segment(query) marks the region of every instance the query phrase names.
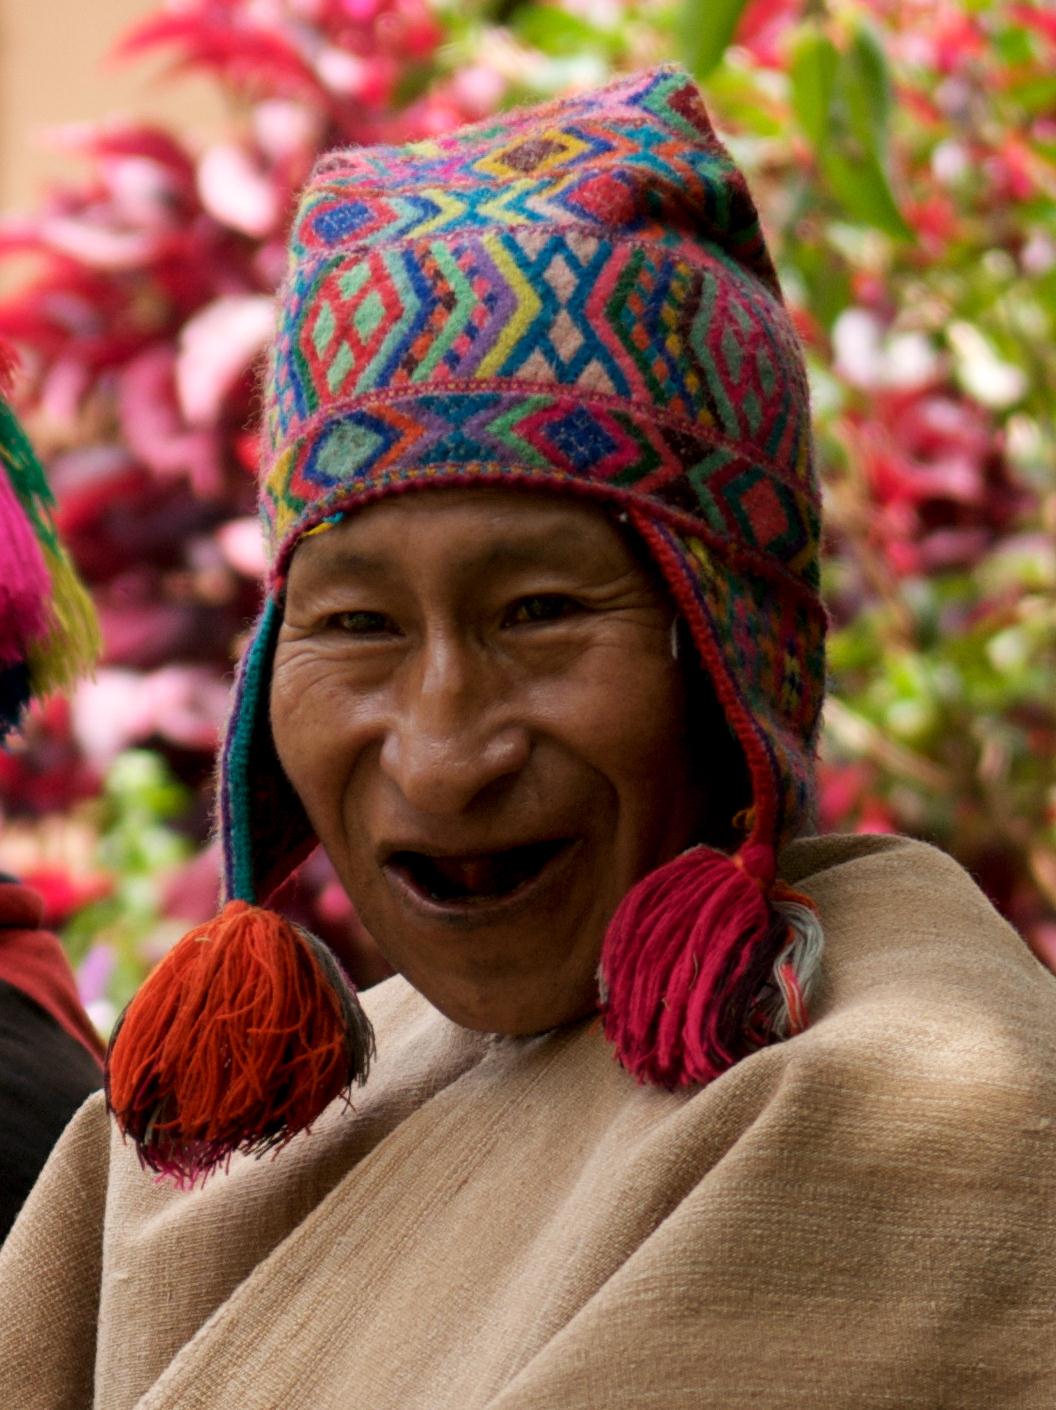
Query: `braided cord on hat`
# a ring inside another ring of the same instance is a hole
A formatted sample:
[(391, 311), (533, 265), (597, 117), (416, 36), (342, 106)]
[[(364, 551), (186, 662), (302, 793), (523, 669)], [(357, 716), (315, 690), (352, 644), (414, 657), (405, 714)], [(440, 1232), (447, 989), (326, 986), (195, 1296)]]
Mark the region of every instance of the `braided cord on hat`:
[(250, 762), (256, 721), (268, 705), (264, 697), (270, 685), (270, 666), (283, 611), (270, 595), (266, 599), (248, 648), (241, 662), (222, 752), (222, 773), (228, 784), (219, 791), (220, 827), (224, 858), (224, 875), (228, 900), (238, 899), (251, 903), (257, 901), (253, 849), (252, 793)]

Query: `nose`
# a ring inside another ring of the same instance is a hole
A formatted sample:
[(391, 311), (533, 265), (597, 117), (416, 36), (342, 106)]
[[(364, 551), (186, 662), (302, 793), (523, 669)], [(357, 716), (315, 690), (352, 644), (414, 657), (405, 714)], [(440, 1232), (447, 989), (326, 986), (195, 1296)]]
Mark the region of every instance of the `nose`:
[(414, 660), (407, 663), (381, 747), (381, 768), (416, 812), (436, 816), (459, 816), (490, 786), (516, 775), (528, 761), (531, 745), (528, 729), (511, 717), (509, 696), (484, 652), (448, 638), (437, 638), (425, 644)]

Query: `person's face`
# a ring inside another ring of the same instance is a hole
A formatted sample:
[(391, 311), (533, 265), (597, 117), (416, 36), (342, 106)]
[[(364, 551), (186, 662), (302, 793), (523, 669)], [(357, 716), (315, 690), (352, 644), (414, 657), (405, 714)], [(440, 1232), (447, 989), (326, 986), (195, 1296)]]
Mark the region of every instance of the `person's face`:
[(606, 923), (632, 883), (691, 842), (702, 805), (689, 769), (683, 678), (671, 652), (673, 607), (605, 512), (587, 503), (528, 492), (492, 489), (418, 492), (369, 506), (329, 531), (303, 539), (294, 553), (273, 674), (270, 717), (279, 758), (348, 894), (387, 960), (445, 1015), (466, 1027), (510, 1034), (539, 1032), (583, 1015), (596, 1006), (596, 969)]

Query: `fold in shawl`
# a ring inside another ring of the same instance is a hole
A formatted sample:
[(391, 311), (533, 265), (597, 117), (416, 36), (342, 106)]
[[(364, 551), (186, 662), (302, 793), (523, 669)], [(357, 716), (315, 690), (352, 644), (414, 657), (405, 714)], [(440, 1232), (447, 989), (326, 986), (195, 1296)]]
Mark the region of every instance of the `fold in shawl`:
[(380, 1061), (351, 1113), (339, 1107), (274, 1160), (240, 1160), (203, 1190), (185, 1195), (154, 1183), (110, 1129), (98, 1099), (82, 1108), (40, 1181), (0, 1258), (0, 1402), (24, 1410), (424, 1410), (807, 1410), (1052, 1410), (1056, 1392), (1056, 984), (953, 862), (931, 848), (894, 839), (822, 838), (792, 844), (782, 872), (817, 901), (829, 939), (817, 1021), (803, 1036), (749, 1057), (708, 1087), (671, 1093), (638, 1086), (616, 1066), (595, 1021), (529, 1040), (481, 1037), (455, 1028), (398, 978), (365, 996), (378, 1030)]

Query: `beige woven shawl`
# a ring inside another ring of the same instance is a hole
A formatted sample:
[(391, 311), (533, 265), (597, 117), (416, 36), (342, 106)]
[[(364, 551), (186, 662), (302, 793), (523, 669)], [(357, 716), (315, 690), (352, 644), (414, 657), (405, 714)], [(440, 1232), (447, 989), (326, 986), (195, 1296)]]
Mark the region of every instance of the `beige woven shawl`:
[(615, 1064), (595, 1023), (531, 1040), (486, 1039), (454, 1028), (398, 979), (369, 994), (382, 1056), (352, 1113), (337, 1109), (275, 1160), (240, 1162), (201, 1191), (183, 1195), (153, 1183), (110, 1130), (97, 1098), (81, 1111), (45, 1172), (0, 1258), (0, 1407), (12, 1410), (486, 1410), (873, 1410), (1051, 1410), (1056, 1404), (1056, 984), (950, 860), (924, 846), (886, 839), (827, 838), (794, 844), (783, 871), (817, 899), (829, 937), (825, 990), (814, 1026), (800, 1038), (747, 1059), (707, 1089), (668, 1093), (636, 1086)]

